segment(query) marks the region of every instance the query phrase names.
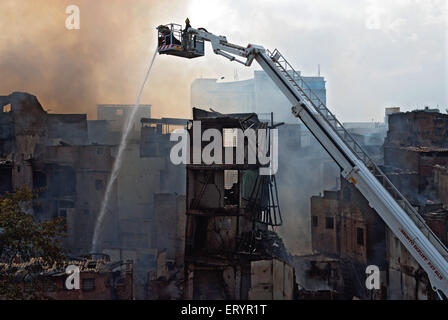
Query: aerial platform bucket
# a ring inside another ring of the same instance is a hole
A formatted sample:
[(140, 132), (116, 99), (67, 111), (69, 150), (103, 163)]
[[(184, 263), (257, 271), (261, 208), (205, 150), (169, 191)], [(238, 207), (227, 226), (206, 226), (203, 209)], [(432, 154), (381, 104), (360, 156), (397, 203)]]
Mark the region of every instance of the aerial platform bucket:
[(158, 27), (158, 50), (159, 54), (164, 54), (177, 56), (187, 58), (189, 59), (204, 56), (204, 41), (197, 39), (196, 35), (192, 35), (182, 30), (182, 26), (180, 25), (171, 23), (167, 25), (162, 25)]

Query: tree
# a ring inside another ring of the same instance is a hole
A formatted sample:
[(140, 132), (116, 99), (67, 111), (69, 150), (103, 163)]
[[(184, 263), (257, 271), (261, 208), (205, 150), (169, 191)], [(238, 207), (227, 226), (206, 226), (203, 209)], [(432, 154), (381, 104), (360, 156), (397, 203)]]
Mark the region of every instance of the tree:
[(35, 294), (30, 294), (24, 291), (17, 279), (25, 279), (32, 292), (37, 292), (39, 283), (38, 275), (45, 268), (61, 265), (65, 257), (65, 250), (61, 247), (61, 243), (66, 236), (66, 227), (65, 218), (60, 217), (42, 222), (36, 220), (30, 212), (37, 195), (27, 187), (24, 187), (0, 197), (0, 299), (17, 299), (36, 298)]

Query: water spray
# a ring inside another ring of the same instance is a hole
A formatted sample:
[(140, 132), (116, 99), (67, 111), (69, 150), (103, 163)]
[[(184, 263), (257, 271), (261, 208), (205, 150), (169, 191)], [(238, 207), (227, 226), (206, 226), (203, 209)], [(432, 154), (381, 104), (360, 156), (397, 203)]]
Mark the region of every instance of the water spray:
[(96, 221), (93, 235), (92, 246), (92, 252), (98, 252), (99, 239), (103, 223), (107, 210), (108, 204), (114, 183), (118, 176), (121, 167), (123, 154), (127, 146), (128, 142), (128, 138), (133, 126), (136, 115), (141, 102), (141, 97), (145, 86), (148, 80), (158, 51), (156, 49), (153, 56), (148, 68), (144, 79), (139, 92), (135, 106), (129, 116), (126, 120), (117, 155), (114, 162), (113, 166), (107, 185), (106, 190), (101, 207), (100, 212), (98, 216)]

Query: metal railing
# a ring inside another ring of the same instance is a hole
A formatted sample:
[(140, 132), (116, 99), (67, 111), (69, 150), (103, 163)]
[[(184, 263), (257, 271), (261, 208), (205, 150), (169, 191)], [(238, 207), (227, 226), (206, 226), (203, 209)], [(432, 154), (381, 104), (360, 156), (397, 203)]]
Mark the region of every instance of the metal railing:
[(400, 206), (428, 238), (434, 246), (436, 246), (442, 256), (448, 260), (448, 249), (428, 226), (423, 218), (393, 184), (389, 179), (370, 157), (353, 137), (343, 126), (336, 117), (326, 106), (322, 101), (313, 91), (299, 73), (293, 69), (291, 65), (276, 48), (272, 53), (266, 50), (273, 63), (278, 67), (280, 71), (290, 82), (294, 88), (296, 88), (301, 98), (306, 101), (313, 107), (315, 112), (323, 118), (359, 160), (363, 162), (370, 171), (377, 179), (381, 184), (397, 202)]
[(183, 34), (182, 30), (182, 26), (178, 24), (170, 23), (170, 24), (158, 27), (158, 46), (176, 44), (181, 45), (182, 43)]

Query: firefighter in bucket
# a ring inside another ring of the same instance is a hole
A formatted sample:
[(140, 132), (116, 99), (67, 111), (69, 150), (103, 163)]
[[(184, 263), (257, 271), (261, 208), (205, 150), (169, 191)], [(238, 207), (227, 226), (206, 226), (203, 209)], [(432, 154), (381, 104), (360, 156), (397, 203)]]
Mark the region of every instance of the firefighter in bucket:
[(188, 32), (191, 28), (190, 20), (187, 18), (185, 22), (185, 28), (181, 25), (172, 23), (165, 25), (161, 25), (157, 27), (158, 31), (158, 50), (159, 54), (164, 54), (177, 56), (191, 59), (192, 58), (200, 57), (204, 56), (204, 40), (197, 37), (198, 35)]
[(181, 45), (181, 41), (180, 41), (176, 38), (171, 30), (168, 26), (161, 25), (158, 27), (159, 33), (159, 46), (165, 45), (169, 45), (173, 44), (177, 45)]

